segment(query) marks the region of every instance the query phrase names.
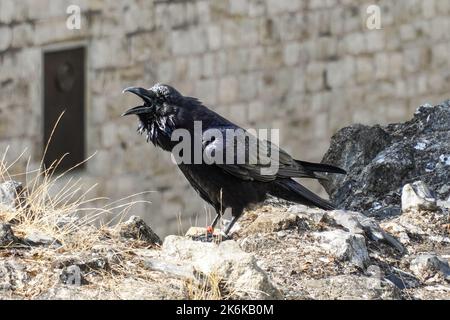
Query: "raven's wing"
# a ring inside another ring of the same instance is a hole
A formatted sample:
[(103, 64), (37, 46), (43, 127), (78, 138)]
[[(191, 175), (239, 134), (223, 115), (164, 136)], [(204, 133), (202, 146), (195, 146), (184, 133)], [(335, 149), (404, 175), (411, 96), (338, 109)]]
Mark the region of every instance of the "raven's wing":
[[(286, 152), (274, 144), (269, 141), (257, 139), (255, 136), (242, 129), (228, 131), (225, 129), (217, 129), (222, 133), (221, 138), (218, 134), (212, 139), (207, 139), (203, 142), (204, 160), (209, 164), (218, 166), (225, 171), (243, 180), (254, 180), (264, 182), (269, 182), (279, 178), (320, 178), (311, 170), (301, 164), (301, 162), (294, 159)], [(234, 131), (234, 135), (230, 132)]]

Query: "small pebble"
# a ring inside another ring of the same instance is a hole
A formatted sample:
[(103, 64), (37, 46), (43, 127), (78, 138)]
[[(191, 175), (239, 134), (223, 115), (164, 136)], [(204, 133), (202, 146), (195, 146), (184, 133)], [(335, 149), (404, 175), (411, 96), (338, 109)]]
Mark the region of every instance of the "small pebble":
[(277, 236), (280, 238), (285, 238), (287, 235), (288, 234), (284, 231), (282, 230), (277, 232)]

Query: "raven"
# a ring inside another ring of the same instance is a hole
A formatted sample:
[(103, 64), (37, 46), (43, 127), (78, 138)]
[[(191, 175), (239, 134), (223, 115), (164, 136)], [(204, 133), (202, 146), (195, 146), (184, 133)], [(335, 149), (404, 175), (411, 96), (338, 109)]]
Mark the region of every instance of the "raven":
[[(191, 185), (201, 197), (216, 209), (216, 217), (207, 232), (211, 232), (227, 208), (231, 208), (232, 218), (225, 231), (227, 235), (244, 210), (250, 206), (262, 202), (270, 195), (290, 201), (327, 210), (335, 208), (330, 202), (319, 197), (291, 178), (307, 178), (324, 179), (318, 173), (332, 173), (345, 174), (345, 170), (331, 165), (307, 162), (294, 159), (287, 153), (268, 141), (256, 138), (252, 140), (259, 146), (265, 145), (269, 151), (266, 156), (262, 155), (258, 148), (251, 148), (248, 138), (237, 135), (220, 139), (213, 136), (206, 139), (204, 133), (210, 130), (221, 133), (235, 130), (242, 132), (251, 138), (253, 135), (205, 106), (196, 98), (184, 96), (170, 85), (157, 84), (149, 89), (134, 87), (126, 88), (123, 92), (130, 92), (140, 97), (143, 101), (142, 105), (130, 109), (122, 115), (137, 115), (139, 119), (138, 132), (146, 134), (147, 140), (166, 151), (174, 153), (174, 148), (181, 142), (173, 137), (174, 133), (181, 129), (188, 133), (192, 143), (185, 150), (181, 150), (179, 156), (183, 156), (185, 152), (195, 154), (187, 156), (188, 161), (177, 161), (178, 166)], [(219, 155), (231, 155), (226, 162), (212, 161)], [(200, 160), (195, 161), (196, 144), (202, 153)], [(200, 135), (195, 133), (196, 123), (201, 123)], [(244, 141), (244, 147), (237, 151), (237, 143)], [(277, 170), (273, 171), (266, 168), (275, 163)], [(242, 151), (247, 154), (241, 160), (237, 159)]]

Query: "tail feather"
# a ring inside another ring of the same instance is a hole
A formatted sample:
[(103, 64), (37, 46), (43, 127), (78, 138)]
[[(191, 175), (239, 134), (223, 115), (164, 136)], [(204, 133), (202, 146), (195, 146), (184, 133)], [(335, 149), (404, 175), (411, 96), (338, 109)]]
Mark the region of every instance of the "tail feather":
[(330, 202), (318, 196), (294, 180), (290, 179), (281, 179), (274, 182), (273, 187), (270, 193), (274, 196), (287, 200), (310, 206), (314, 206), (326, 210), (332, 210), (336, 207)]
[(332, 173), (345, 174), (348, 173), (344, 170), (338, 167), (331, 165), (319, 163), (312, 163), (304, 161), (296, 160), (295, 160), (298, 164), (309, 170), (313, 172), (323, 172)]

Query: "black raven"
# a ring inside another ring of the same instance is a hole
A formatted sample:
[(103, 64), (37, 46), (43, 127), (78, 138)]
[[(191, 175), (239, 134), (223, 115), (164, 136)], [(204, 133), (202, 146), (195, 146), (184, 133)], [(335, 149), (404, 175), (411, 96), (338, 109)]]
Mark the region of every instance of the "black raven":
[[(290, 201), (329, 210), (334, 208), (330, 202), (319, 197), (291, 178), (324, 178), (315, 174), (323, 172), (345, 174), (345, 170), (327, 164), (311, 163), (294, 159), (288, 154), (267, 140), (255, 139), (257, 145), (266, 145), (267, 155), (261, 155), (258, 148), (249, 148), (249, 139), (244, 137), (244, 149), (237, 150), (237, 145), (243, 138), (238, 135), (217, 140), (214, 135), (208, 138), (201, 134), (213, 129), (221, 133), (230, 131), (248, 132), (206, 107), (196, 98), (184, 96), (169, 85), (157, 84), (149, 89), (130, 87), (123, 91), (138, 95), (143, 101), (142, 105), (130, 109), (122, 115), (137, 115), (139, 119), (138, 131), (146, 134), (147, 140), (166, 151), (174, 153), (175, 147), (180, 144), (180, 139), (173, 139), (174, 133), (181, 129), (188, 133), (192, 143), (177, 156), (182, 157), (191, 151), (194, 155), (187, 156), (188, 161), (177, 161), (178, 166), (199, 196), (214, 207), (217, 214), (209, 230), (211, 232), (226, 209), (231, 207), (233, 219), (224, 231), (226, 236), (245, 208), (263, 201), (270, 195)], [(229, 161), (211, 161), (213, 158), (217, 160), (221, 154), (222, 158), (231, 153)], [(200, 146), (201, 157), (196, 162), (195, 158), (196, 146)], [(238, 162), (239, 150), (243, 151), (247, 154)], [(195, 133), (197, 123), (201, 123), (200, 135)], [(268, 166), (275, 164), (276, 170), (269, 170)]]

